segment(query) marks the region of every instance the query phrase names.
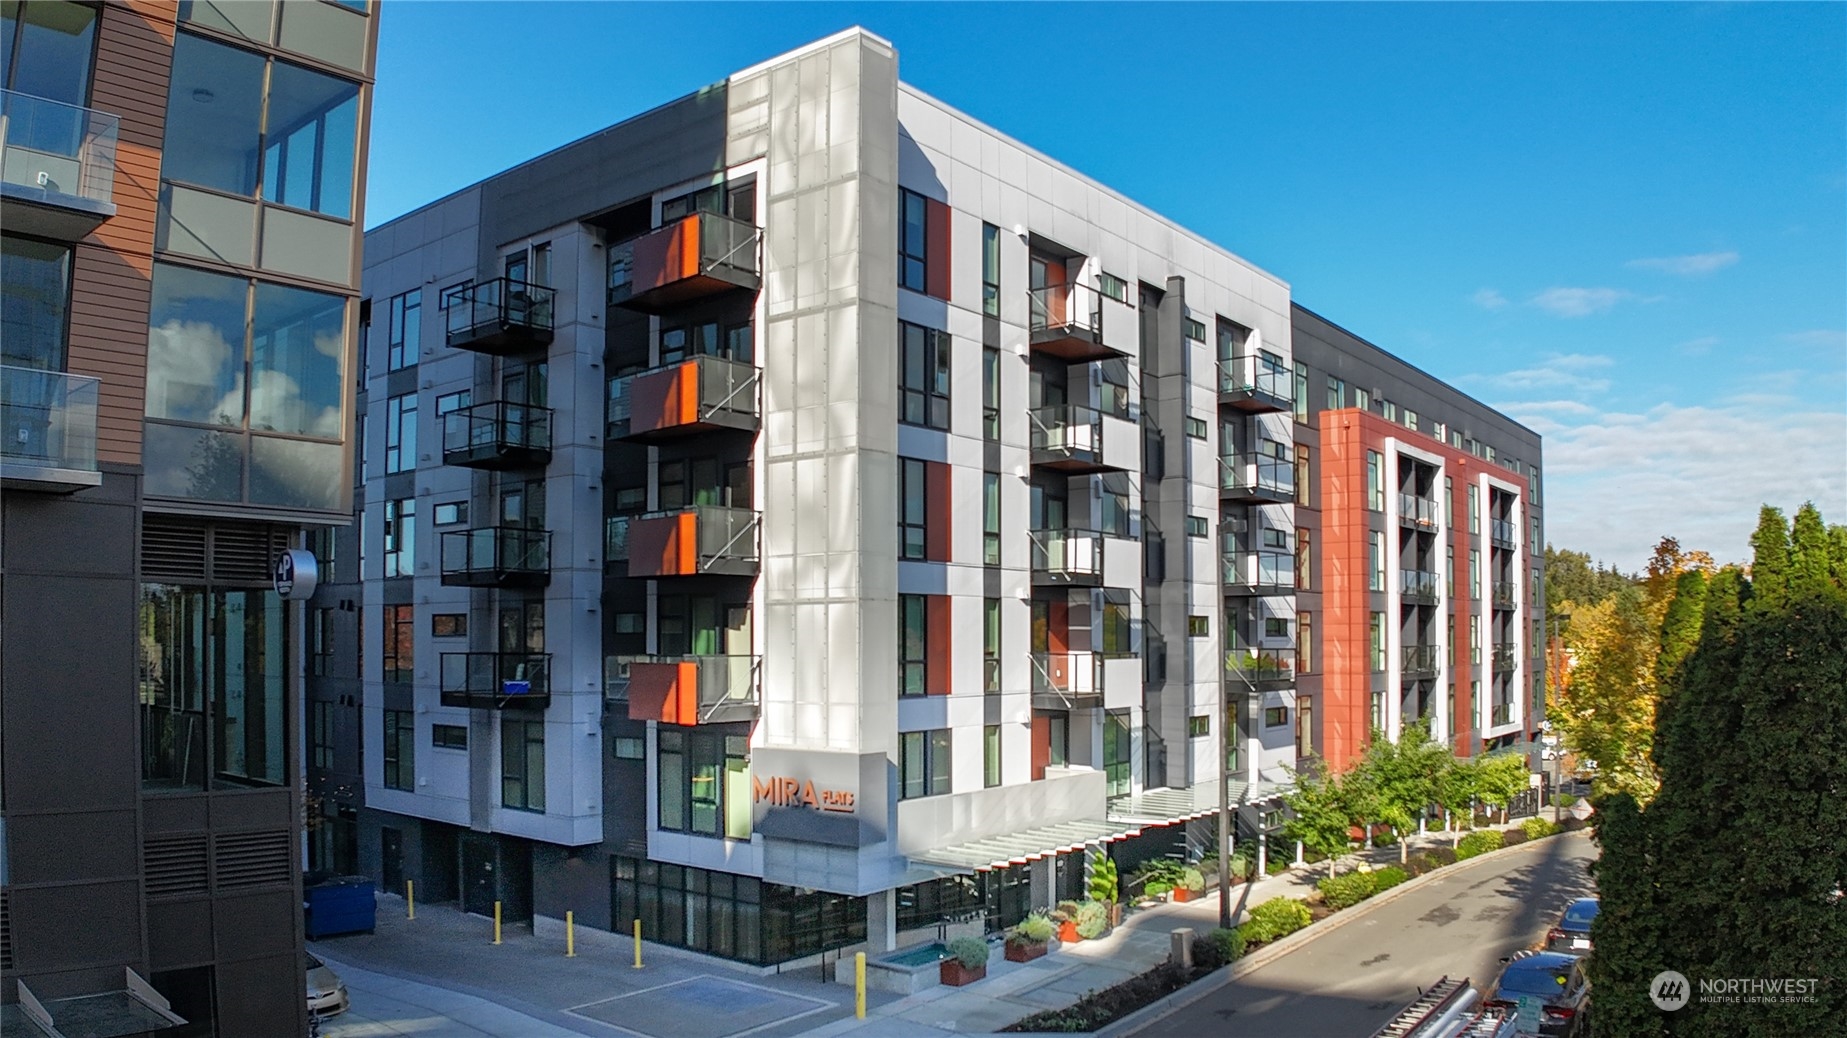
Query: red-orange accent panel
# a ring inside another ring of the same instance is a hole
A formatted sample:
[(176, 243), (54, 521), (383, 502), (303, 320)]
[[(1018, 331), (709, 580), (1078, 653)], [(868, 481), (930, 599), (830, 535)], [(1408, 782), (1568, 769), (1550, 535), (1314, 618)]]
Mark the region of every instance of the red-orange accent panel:
[(1030, 779), (1035, 780), (1043, 780), (1050, 757), (1050, 717), (1040, 714), (1034, 714), (1031, 719), (1030, 735), (1031, 739), (1030, 764)]
[(951, 246), (950, 223), (950, 210), (946, 203), (926, 198), (925, 202), (926, 266), (925, 281), (927, 294), (945, 300), (950, 299)]
[(677, 366), (636, 377), (630, 385), (630, 432), (637, 433), (690, 425), (698, 419), (697, 405), (699, 399), (698, 364), (689, 361)]
[(634, 663), (630, 665), (629, 714), (630, 720), (648, 720), (681, 725), (698, 724), (697, 665), (690, 662)]
[(659, 229), (634, 242), (631, 270), (632, 290), (638, 293), (661, 287), (698, 274), (700, 217), (695, 214), (672, 225)]
[(951, 691), (950, 661), (953, 657), (952, 650), (951, 599), (945, 595), (932, 595), (925, 598), (926, 618), (926, 644), (928, 648), (926, 663), (925, 690), (927, 695), (948, 695)]
[(1331, 770), (1342, 771), (1363, 753), (1369, 739), (1371, 719), (1371, 644), (1368, 585), (1369, 535), (1365, 467), (1366, 444), (1359, 411), (1344, 409), (1320, 414), (1322, 454), (1320, 481), (1322, 526), (1321, 577), (1323, 592), (1323, 699), (1321, 714), (1323, 756)]
[(697, 522), (696, 513), (688, 511), (672, 515), (637, 520), (631, 524), (629, 534), (629, 577), (643, 577), (689, 575), (697, 572), (696, 555)]
[(951, 560), (951, 537), (952, 491), (950, 466), (943, 463), (925, 462), (925, 558), (930, 561), (946, 562)]
[(1060, 654), (1069, 651), (1069, 599), (1058, 598), (1050, 601), (1047, 607), (1047, 652), (1054, 654)]

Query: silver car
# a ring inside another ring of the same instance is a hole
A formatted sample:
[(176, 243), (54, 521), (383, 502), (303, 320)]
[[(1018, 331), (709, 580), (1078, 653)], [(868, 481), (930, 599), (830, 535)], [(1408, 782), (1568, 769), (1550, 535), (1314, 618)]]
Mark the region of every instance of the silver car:
[(333, 970), (311, 953), (306, 954), (306, 990), (307, 1008), (312, 1015), (319, 1017), (331, 1016), (346, 1012), (351, 1007), (347, 989), (344, 983)]

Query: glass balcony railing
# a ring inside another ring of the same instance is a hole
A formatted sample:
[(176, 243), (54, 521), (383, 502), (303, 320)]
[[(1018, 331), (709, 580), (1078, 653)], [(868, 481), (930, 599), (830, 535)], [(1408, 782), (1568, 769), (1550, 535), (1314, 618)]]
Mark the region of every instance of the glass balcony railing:
[(695, 654), (680, 656), (635, 656), (628, 661), (628, 715), (631, 720), (651, 720), (680, 726), (754, 720), (760, 711), (761, 657), (753, 655)]
[(1498, 673), (1512, 672), (1515, 668), (1516, 660), (1515, 649), (1510, 645), (1495, 645), (1492, 649), (1491, 657), (1493, 670)]
[(443, 706), (492, 709), (543, 709), (549, 705), (549, 674), (551, 655), (544, 654), (477, 652), (439, 654), (441, 702)]
[(446, 342), (449, 347), (502, 356), (524, 353), (549, 345), (553, 341), (555, 289), (502, 277), (481, 282), (456, 290), (445, 313)]
[(1417, 495), (1401, 493), (1399, 514), (1404, 525), (1425, 529), (1433, 529), (1439, 525), (1440, 512), (1435, 500)]
[(610, 380), (606, 400), (607, 433), (610, 439), (659, 440), (696, 433), (725, 429), (756, 431), (760, 420), (760, 371), (755, 365), (718, 356), (699, 356)]
[(449, 412), (443, 416), (443, 458), (444, 464), (489, 469), (500, 469), (545, 466), (551, 457), (553, 412), (547, 408), (496, 400)]
[(6, 89), (0, 92), (0, 192), (5, 201), (5, 222), (9, 230), (43, 235), (66, 241), (78, 240), (115, 213), (113, 194), (119, 126), (118, 116)]
[(1259, 356), (1239, 356), (1220, 359), (1219, 364), (1219, 389), (1222, 402), (1247, 413), (1284, 412), (1292, 407), (1293, 377), (1291, 372)]
[(441, 583), (450, 586), (490, 587), (542, 587), (550, 582), (549, 551), (552, 537), (549, 531), (518, 527), (486, 527), (441, 534)]
[(1232, 648), (1226, 652), (1227, 677), (1235, 684), (1257, 689), (1267, 689), (1281, 687), (1293, 683), (1295, 675), (1295, 653), (1292, 648)]
[(1401, 570), (1400, 592), (1405, 601), (1414, 603), (1432, 605), (1437, 604), (1440, 598), (1440, 583), (1436, 572), (1421, 570)]
[(1226, 554), (1221, 557), (1224, 582), (1229, 595), (1282, 595), (1291, 593), (1295, 586), (1295, 560), (1293, 555), (1283, 552), (1245, 551)]
[(1104, 582), (1106, 554), (1111, 540), (1127, 540), (1127, 533), (1075, 528), (1029, 530), (1033, 582), (1043, 585), (1099, 586)]
[(1423, 676), (1434, 675), (1439, 667), (1439, 656), (1438, 647), (1433, 645), (1407, 645), (1402, 647), (1402, 672), (1408, 676)]
[(1028, 290), (1028, 313), (1031, 348), (1068, 362), (1084, 362), (1130, 356), (1138, 344), (1137, 316), (1133, 307), (1086, 284), (1077, 283), (1050, 286)]
[(609, 303), (649, 313), (659, 313), (721, 293), (739, 289), (754, 291), (760, 286), (760, 256), (761, 231), (756, 225), (711, 212), (697, 212), (610, 249)]
[(1028, 414), (1032, 463), (1070, 472), (1091, 472), (1109, 469), (1124, 470), (1132, 467), (1135, 460), (1131, 453), (1139, 450), (1139, 438), (1125, 426), (1114, 426), (1127, 432), (1123, 439), (1106, 442), (1104, 413), (1096, 409), (1075, 405), (1057, 405), (1035, 409)]
[(0, 472), (9, 486), (67, 492), (101, 484), (96, 455), (96, 429), (100, 382), (97, 378), (12, 366), (0, 366)]
[[(695, 505), (684, 508), (657, 512), (624, 519), (620, 546), (609, 536), (605, 547), (618, 548), (628, 563), (627, 574), (631, 577), (662, 577), (713, 574), (751, 575), (758, 572), (760, 513), (754, 510), (711, 505)], [(606, 526), (606, 534), (615, 534), (615, 528)]]
[(1515, 524), (1509, 520), (1491, 520), (1490, 527), (1490, 535), (1491, 543), (1497, 547), (1511, 549), (1516, 546), (1516, 537)]
[(1511, 610), (1517, 607), (1517, 586), (1514, 582), (1506, 581), (1496, 581), (1491, 585), (1492, 607), (1501, 610)]
[(1288, 458), (1258, 452), (1220, 458), (1221, 495), (1224, 500), (1234, 503), (1287, 503), (1294, 499), (1294, 468)]

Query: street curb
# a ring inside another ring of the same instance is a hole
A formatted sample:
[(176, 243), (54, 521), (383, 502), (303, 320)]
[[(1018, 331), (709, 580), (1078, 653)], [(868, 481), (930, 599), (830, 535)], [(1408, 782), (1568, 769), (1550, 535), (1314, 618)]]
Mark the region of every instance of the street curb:
[[(1093, 1032), (1096, 1038), (1120, 1038), (1158, 1022), (1227, 986), (1234, 981), (1286, 955), (1308, 940), (1324, 936), (1381, 905), (1387, 904), (1409, 891), (1437, 878), (1453, 874), (1457, 866), (1452, 864), (1418, 876), (1276, 941), (1224, 968)], [(1456, 865), (1473, 865), (1546, 845), (1554, 837), (1543, 837), (1480, 854)], [(1560, 832), (1557, 837), (1572, 836), (1570, 832)]]

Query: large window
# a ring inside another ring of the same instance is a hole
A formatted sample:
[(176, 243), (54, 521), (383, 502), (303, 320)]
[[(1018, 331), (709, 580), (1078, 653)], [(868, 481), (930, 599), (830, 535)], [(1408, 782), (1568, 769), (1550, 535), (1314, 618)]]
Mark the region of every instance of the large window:
[(354, 157), (357, 138), (358, 85), (277, 60), (271, 72), (264, 157), (264, 195), (271, 201), (344, 219), (351, 216)]
[(747, 841), (751, 833), (751, 793), (749, 771), (748, 736), (702, 731), (688, 731), (663, 724), (657, 733), (658, 828)]
[(415, 392), (388, 398), (385, 416), (386, 428), (386, 448), (385, 473), (390, 474), (412, 470), (416, 467), (417, 418), (417, 396)]
[(951, 736), (948, 728), (901, 733), (900, 762), (900, 799), (906, 799), (945, 794), (950, 791), (951, 756), (950, 747)]
[(927, 603), (926, 595), (900, 595), (898, 601), (900, 628), (900, 671), (899, 696), (922, 696), (927, 691), (928, 644)]
[[(89, 106), (90, 78), (98, 12), (96, 6), (53, 0), (33, 0), (22, 5), (18, 0), (8, 0), (0, 5), (5, 34), (0, 43), (0, 87), (22, 94), (76, 106)], [(70, 145), (54, 145), (72, 126), (34, 126), (36, 120), (20, 120), (9, 127), (8, 144), (61, 151)]]
[(334, 702), (318, 700), (310, 703), (309, 754), (311, 767), (323, 769), (334, 768)]
[(383, 680), (389, 682), (411, 682), (414, 675), (414, 605), (387, 605), (383, 607), (384, 621), (382, 661), (383, 667)]
[(1001, 562), (1001, 478), (998, 473), (986, 472), (983, 477), (983, 565), (988, 566), (999, 566)]
[(383, 543), (383, 577), (408, 577), (414, 575), (415, 517), (416, 499), (409, 498), (400, 500), (388, 500), (384, 502)]
[(1295, 565), (1294, 569), (1295, 585), (1299, 590), (1313, 590), (1311, 547), (1312, 534), (1309, 528), (1298, 528), (1296, 534)]
[(899, 286), (919, 292), (927, 292), (928, 251), (927, 247), (928, 229), (928, 204), (923, 196), (908, 190), (900, 189), (901, 208), (899, 232)]
[(983, 689), (985, 693), (999, 693), (1001, 686), (1001, 599), (990, 597), (984, 599), (983, 610)]
[(203, 789), (210, 775), (213, 786), (280, 785), (287, 782), (286, 682), (292, 657), (283, 603), (270, 591), (228, 591), (145, 583), (141, 588), (138, 624), (140, 651), (139, 697), (142, 717), (143, 784), (146, 789)]
[(1369, 565), (1369, 591), (1386, 591), (1385, 536), (1383, 532), (1375, 530), (1370, 532)]
[(1468, 532), (1477, 535), (1480, 531), (1480, 510), (1479, 487), (1470, 483), (1466, 488), (1468, 515)]
[(926, 463), (918, 459), (899, 458), (899, 485), (900, 495), (899, 518), (899, 558), (909, 560), (924, 560), (927, 556), (927, 533)]
[(1308, 673), (1314, 671), (1313, 660), (1313, 614), (1309, 612), (1298, 612), (1296, 630), (1296, 668), (1298, 673)]
[(949, 333), (900, 321), (899, 326), (900, 350), (900, 420), (906, 423), (947, 430), (950, 424), (949, 398), (950, 388)]
[(1001, 741), (1001, 727), (997, 725), (988, 725), (983, 728), (984, 788), (992, 788), (1002, 784)]
[(625, 932), (638, 919), (651, 940), (752, 963), (776, 963), (865, 941), (867, 913), (865, 899), (763, 882), (754, 877), (618, 856), (611, 859), (611, 930)]
[(1298, 422), (1306, 424), (1309, 419), (1309, 381), (1307, 365), (1296, 361), (1293, 366), (1294, 390), (1292, 398), (1294, 419)]
[(0, 364), (41, 370), (62, 371), (65, 366), (66, 325), (71, 286), (71, 247), (6, 235), (0, 237)]
[(1000, 232), (996, 226), (984, 223), (982, 231), (982, 257), (983, 311), (986, 316), (1000, 316)]
[(1370, 616), (1371, 666), (1372, 672), (1378, 673), (1386, 671), (1386, 657), (1387, 653), (1385, 619), (1385, 614), (1381, 612), (1372, 612)]
[(501, 735), (501, 801), (503, 806), (512, 809), (540, 812), (545, 811), (545, 746), (543, 721), (503, 717)]
[(383, 781), (386, 788), (409, 791), (414, 788), (415, 756), (415, 722), (413, 712), (386, 709), (383, 713)]
[(993, 347), (984, 347), (982, 372), (983, 382), (983, 437), (989, 441), (998, 441), (1000, 437), (1000, 385), (1001, 351)]
[[(413, 290), (390, 299), (388, 306), (387, 341), (388, 370), (395, 371), (416, 363), (421, 335), (421, 290)], [(438, 412), (443, 409), (439, 400)]]
[(1368, 450), (1366, 455), (1367, 505), (1368, 509), (1375, 512), (1384, 512), (1385, 500), (1383, 456), (1380, 452)]

